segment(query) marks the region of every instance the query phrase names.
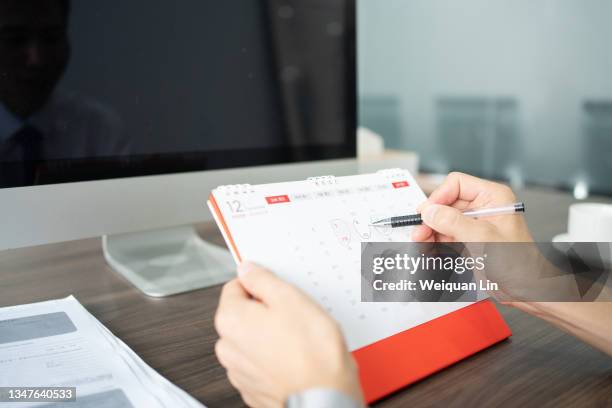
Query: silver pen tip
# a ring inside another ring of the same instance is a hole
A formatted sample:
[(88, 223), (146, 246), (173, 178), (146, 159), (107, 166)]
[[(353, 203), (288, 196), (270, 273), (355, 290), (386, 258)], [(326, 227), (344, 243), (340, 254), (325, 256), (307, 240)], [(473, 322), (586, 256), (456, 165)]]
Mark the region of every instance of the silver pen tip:
[(371, 225), (375, 225), (382, 224), (388, 222), (390, 222), (390, 219), (383, 219), (381, 220), (375, 221), (371, 223)]

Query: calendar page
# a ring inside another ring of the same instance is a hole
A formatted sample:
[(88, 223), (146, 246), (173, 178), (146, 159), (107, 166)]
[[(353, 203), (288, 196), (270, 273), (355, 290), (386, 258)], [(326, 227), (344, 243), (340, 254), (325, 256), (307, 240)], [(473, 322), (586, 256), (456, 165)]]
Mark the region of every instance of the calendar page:
[(351, 350), (358, 349), (463, 307), (471, 303), (375, 303), (361, 302), (361, 284), (360, 261), (361, 242), (404, 242), (410, 240), (412, 228), (371, 227), (372, 222), (388, 217), (413, 213), (426, 196), (408, 171), (395, 169), (372, 174), (343, 177), (321, 177), (295, 182), (258, 185), (222, 186), (212, 192), (209, 205), (237, 262), (248, 260), (269, 268), (280, 277), (302, 289), (324, 308), (339, 322)]

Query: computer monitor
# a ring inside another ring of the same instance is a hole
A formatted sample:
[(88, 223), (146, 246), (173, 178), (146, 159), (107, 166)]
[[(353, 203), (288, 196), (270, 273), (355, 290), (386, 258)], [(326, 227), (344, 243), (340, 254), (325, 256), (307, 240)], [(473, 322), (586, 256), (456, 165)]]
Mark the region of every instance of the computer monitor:
[(211, 219), (205, 204), (209, 191), (218, 185), (280, 181), (329, 174), (347, 174), (355, 171), (356, 127), (355, 0), (186, 0), (179, 2), (136, 0), (125, 2), (50, 0), (0, 0), (0, 249), (103, 236), (104, 255), (111, 265), (148, 295), (163, 296), (213, 284), (227, 279), (232, 263), (227, 252), (200, 241), (190, 224)]

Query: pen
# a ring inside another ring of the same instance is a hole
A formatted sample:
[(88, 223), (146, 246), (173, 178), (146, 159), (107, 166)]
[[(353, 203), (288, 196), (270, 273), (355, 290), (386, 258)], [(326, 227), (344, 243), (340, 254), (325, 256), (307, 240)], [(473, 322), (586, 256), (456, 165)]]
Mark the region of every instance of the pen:
[[(502, 215), (506, 215), (525, 212), (525, 207), (524, 203), (520, 202), (497, 207), (477, 209), (468, 209), (461, 212), (466, 216), (476, 218)], [(421, 216), (421, 214), (411, 214), (413, 215), (398, 216), (384, 219), (374, 222), (369, 225), (380, 227), (388, 227), (395, 228), (419, 225), (423, 223)]]

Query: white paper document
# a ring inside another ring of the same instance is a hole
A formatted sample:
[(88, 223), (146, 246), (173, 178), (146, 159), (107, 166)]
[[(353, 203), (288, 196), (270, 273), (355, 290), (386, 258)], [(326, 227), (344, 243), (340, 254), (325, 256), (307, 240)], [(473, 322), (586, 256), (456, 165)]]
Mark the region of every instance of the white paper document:
[(97, 407), (130, 408), (145, 407), (150, 408), (199, 407), (203, 405), (149, 367), (136, 354), (89, 313), (73, 296), (63, 299), (10, 307), (0, 308), (0, 387), (76, 387), (76, 402), (1, 402), (0, 407), (59, 407), (84, 408)]

